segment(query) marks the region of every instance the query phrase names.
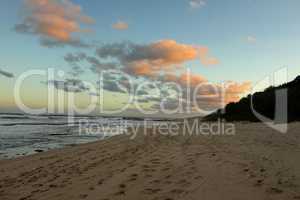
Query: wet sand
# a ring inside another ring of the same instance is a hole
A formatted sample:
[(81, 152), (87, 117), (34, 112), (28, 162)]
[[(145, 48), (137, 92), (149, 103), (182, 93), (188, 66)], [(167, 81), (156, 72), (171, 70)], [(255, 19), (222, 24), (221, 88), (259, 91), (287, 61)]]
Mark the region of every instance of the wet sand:
[(147, 135), (139, 134), (134, 140), (130, 140), (128, 136), (123, 135), (100, 141), (37, 154), (11, 160), (0, 160), (0, 200), (67, 200), (71, 199), (110, 200), (117, 199), (140, 200), (171, 200), (226, 199), (230, 200), (241, 199), (279, 199), (300, 199), (300, 123), (293, 123), (289, 125), (289, 132), (285, 134), (278, 133), (259, 123), (236, 123), (237, 133), (232, 136), (177, 136)]

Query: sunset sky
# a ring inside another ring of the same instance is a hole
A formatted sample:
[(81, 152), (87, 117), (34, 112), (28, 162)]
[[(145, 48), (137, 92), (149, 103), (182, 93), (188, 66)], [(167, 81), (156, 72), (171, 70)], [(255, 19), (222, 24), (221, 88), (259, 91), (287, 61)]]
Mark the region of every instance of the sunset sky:
[[(251, 92), (251, 88), (258, 82), (282, 67), (288, 67), (288, 80), (295, 78), (300, 72), (299, 46), (300, 46), (299, 0), (196, 0), (154, 0), (150, 1), (136, 0), (125, 1), (109, 0), (11, 0), (4, 3), (0, 9), (1, 36), (0, 63), (0, 112), (18, 111), (13, 94), (15, 83), (22, 73), (32, 69), (46, 70), (53, 67), (56, 74), (53, 80), (47, 80), (47, 77), (37, 76), (26, 79), (21, 89), (22, 99), (27, 106), (38, 108), (47, 106), (47, 85), (53, 85), (62, 95), (75, 94), (78, 105), (84, 107), (92, 96), (99, 96), (98, 92), (91, 91), (82, 81), (87, 81), (97, 85), (100, 72), (113, 69), (132, 77), (136, 86), (146, 81), (162, 85), (159, 92), (165, 92), (168, 105), (174, 104), (176, 97), (164, 83), (173, 82), (185, 88), (187, 79), (191, 80), (191, 86), (194, 90), (198, 83), (210, 83), (218, 88), (221, 83), (231, 83), (226, 90), (226, 102), (236, 101), (244, 95)], [(104, 91), (105, 100), (104, 107), (108, 109), (114, 109), (124, 105), (129, 95), (121, 89), (127, 87), (122, 74), (106, 73)], [(145, 109), (155, 109), (159, 102), (156, 91), (151, 91), (151, 88), (143, 88), (144, 93), (135, 97)], [(199, 102), (204, 108), (219, 105), (213, 97)], [(58, 77), (58, 71), (63, 71), (65, 75)], [(209, 94), (206, 88), (202, 93)], [(55, 106), (59, 100), (55, 97)], [(127, 113), (134, 110), (132, 106)], [(192, 73), (186, 73), (187, 68)]]

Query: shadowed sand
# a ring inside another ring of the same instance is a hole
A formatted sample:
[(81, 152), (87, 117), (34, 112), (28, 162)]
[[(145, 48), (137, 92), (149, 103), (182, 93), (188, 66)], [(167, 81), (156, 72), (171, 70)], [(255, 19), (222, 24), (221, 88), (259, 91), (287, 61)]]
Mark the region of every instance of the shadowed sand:
[(38, 154), (13, 160), (6, 160), (0, 161), (0, 200), (41, 200), (45, 199), (54, 200), (84, 199), (99, 200), (125, 199), (132, 200), (167, 200), (184, 199), (188, 200), (223, 199), (233, 200), (244, 199), (300, 199), (300, 123), (291, 123), (287, 134), (279, 134), (260, 123), (244, 124), (238, 123), (236, 136), (153, 136), (140, 134), (136, 139), (130, 140), (128, 136), (117, 136), (101, 141)]

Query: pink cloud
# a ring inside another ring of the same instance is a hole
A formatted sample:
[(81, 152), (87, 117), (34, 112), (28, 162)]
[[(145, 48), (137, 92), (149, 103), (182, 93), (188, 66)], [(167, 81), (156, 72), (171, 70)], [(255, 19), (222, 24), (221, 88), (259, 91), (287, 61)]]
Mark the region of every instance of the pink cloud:
[(112, 26), (113, 29), (120, 30), (127, 30), (129, 27), (128, 23), (121, 21), (117, 21), (119, 22), (114, 23)]
[(217, 58), (211, 57), (210, 57), (208, 53), (209, 51), (207, 47), (199, 47), (199, 55), (201, 63), (206, 66), (211, 65), (215, 65), (219, 64), (219, 60)]
[(90, 30), (81, 28), (79, 24), (90, 24), (94, 22), (93, 19), (83, 14), (80, 6), (73, 3), (69, 0), (25, 0), (24, 6), (25, 12), (24, 18), (21, 24), (16, 25), (16, 30), (20, 32), (27, 32), (40, 35), (44, 39), (49, 39), (52, 41), (60, 43), (66, 43), (73, 42), (78, 39), (75, 38), (73, 34), (75, 33), (90, 32)]

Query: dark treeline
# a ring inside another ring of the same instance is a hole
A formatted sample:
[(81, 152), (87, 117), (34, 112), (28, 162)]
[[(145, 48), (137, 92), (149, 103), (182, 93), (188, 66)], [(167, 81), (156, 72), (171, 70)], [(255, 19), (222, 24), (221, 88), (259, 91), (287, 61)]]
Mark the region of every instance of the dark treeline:
[[(300, 75), (296, 79), (290, 82), (276, 87), (272, 86), (266, 89), (262, 92), (258, 92), (243, 98), (239, 102), (235, 103), (231, 103), (227, 104), (225, 108), (221, 109), (214, 113), (205, 117), (204, 120), (210, 121), (214, 121), (220, 119), (224, 119), (227, 121), (250, 121), (254, 122), (259, 121), (251, 108), (251, 98), (252, 100), (252, 105), (255, 111), (268, 118), (274, 119), (275, 111), (275, 107), (276, 99), (275, 94), (286, 89), (288, 98), (287, 99), (288, 111), (287, 113), (289, 122), (296, 121), (300, 121)], [(277, 102), (280, 104), (281, 102)]]

